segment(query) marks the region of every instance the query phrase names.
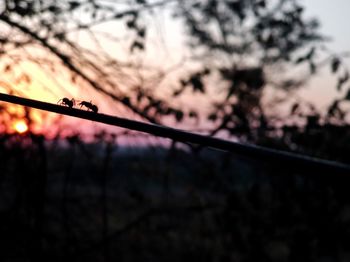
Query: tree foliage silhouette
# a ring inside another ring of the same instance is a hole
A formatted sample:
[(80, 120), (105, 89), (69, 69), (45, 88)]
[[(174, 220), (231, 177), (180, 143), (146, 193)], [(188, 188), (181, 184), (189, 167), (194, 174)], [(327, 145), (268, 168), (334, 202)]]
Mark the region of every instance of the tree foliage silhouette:
[[(255, 140), (273, 125), (266, 115), (260, 100), (264, 91), (269, 86), (283, 90), (293, 90), (303, 85), (322, 65), (329, 64), (332, 73), (338, 76), (337, 88), (341, 90), (349, 79), (349, 74), (340, 56), (322, 51), (322, 46), (325, 39), (319, 32), (318, 20), (305, 18), (303, 6), (297, 1), (291, 0), (270, 1), (266, 0), (225, 0), (185, 1), (181, 0), (147, 1), (134, 0), (115, 3), (101, 0), (25, 1), (6, 0), (0, 6), (0, 23), (4, 30), (0, 37), (0, 53), (3, 59), (2, 70), (8, 73), (20, 69), (20, 64), (24, 61), (30, 61), (49, 71), (54, 76), (62, 69), (70, 73), (72, 85), (87, 86), (110, 98), (137, 115), (153, 123), (161, 123), (165, 116), (173, 116), (178, 123), (186, 118), (198, 118), (199, 114), (190, 106), (174, 106), (173, 100), (181, 100), (182, 95), (194, 93), (205, 96), (211, 92), (215, 94), (207, 119), (217, 124), (210, 130), (212, 135), (224, 130), (233, 135)], [(159, 15), (162, 10), (167, 10), (182, 23), (191, 53), (189, 63), (196, 65), (193, 70), (177, 77), (179, 83), (172, 89), (173, 99), (163, 97), (152, 87), (162, 82), (168, 73), (158, 69), (153, 71), (147, 66), (115, 56), (104, 49), (101, 34), (107, 37), (111, 43), (117, 44), (122, 33), (116, 31), (101, 32), (101, 28), (120, 23), (129, 34), (128, 43), (130, 54), (139, 53), (140, 57), (149, 44), (147, 18)], [(90, 39), (90, 44), (83, 45), (73, 37), (78, 33), (82, 34)], [(329, 111), (330, 115), (339, 117), (339, 104), (334, 104)], [(21, 77), (16, 77), (17, 81), (31, 82), (31, 76), (23, 73)], [(322, 52), (327, 56), (323, 61), (318, 58)]]
[[(266, 130), (269, 124), (261, 102), (262, 92), (269, 86), (285, 90), (292, 90), (301, 86), (324, 64), (330, 64), (332, 73), (339, 73), (338, 90), (348, 81), (348, 70), (339, 57), (326, 55), (325, 61), (318, 58), (321, 52), (326, 38), (319, 33), (319, 24), (317, 20), (304, 18), (304, 8), (296, 1), (223, 1), (209, 0), (194, 3), (190, 1), (185, 2), (178, 8), (178, 15), (184, 20), (190, 40), (190, 44), (196, 56), (206, 61), (204, 71), (196, 72), (186, 80), (181, 82), (183, 88), (176, 92), (177, 96), (188, 87), (192, 88), (193, 92), (205, 90), (203, 79), (209, 69), (218, 74), (218, 81), (225, 81), (224, 95), (213, 107), (212, 112), (208, 115), (208, 119), (218, 123), (217, 128), (211, 132), (214, 134), (221, 130), (225, 130), (234, 135), (243, 135), (255, 141), (261, 134), (262, 129)], [(341, 66), (342, 73), (338, 72)]]

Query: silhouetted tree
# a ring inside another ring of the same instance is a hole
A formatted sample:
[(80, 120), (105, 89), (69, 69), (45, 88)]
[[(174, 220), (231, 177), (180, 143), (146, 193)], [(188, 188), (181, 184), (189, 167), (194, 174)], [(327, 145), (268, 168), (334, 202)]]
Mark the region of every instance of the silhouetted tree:
[[(266, 117), (261, 101), (263, 91), (269, 86), (277, 89), (289, 91), (299, 88), (322, 66), (330, 64), (331, 72), (338, 75), (338, 91), (348, 81), (349, 73), (339, 56), (325, 52), (324, 42), (326, 38), (319, 33), (319, 24), (317, 20), (304, 18), (304, 7), (297, 1), (266, 1), (262, 0), (250, 1), (224, 1), (210, 0), (196, 2), (183, 0), (177, 11), (178, 16), (184, 21), (190, 40), (190, 44), (196, 58), (200, 58), (203, 62), (203, 70), (195, 72), (186, 79), (181, 81), (181, 88), (174, 94), (179, 95), (189, 87), (195, 92), (205, 92), (207, 87), (202, 79), (210, 73), (216, 73), (217, 83), (226, 82), (226, 85), (218, 86), (224, 90), (214, 104), (212, 112), (208, 115), (208, 119), (219, 124), (210, 134), (223, 130), (237, 136), (243, 135), (249, 139), (257, 140), (263, 131), (269, 130), (270, 123)], [(338, 101), (330, 109), (332, 116), (338, 119), (344, 119), (345, 113), (340, 111)], [(299, 104), (294, 104), (294, 111)]]
[[(157, 87), (170, 73), (163, 69), (153, 69), (129, 57), (127, 53), (141, 57), (148, 44), (149, 17), (156, 17), (166, 10), (177, 19), (182, 22), (191, 56), (186, 62), (194, 69), (182, 75), (174, 74), (178, 81), (177, 86), (172, 85), (173, 100), (180, 100), (185, 93), (191, 92), (205, 96), (214, 94), (208, 119), (217, 125), (209, 132), (213, 135), (223, 130), (232, 135), (243, 137), (253, 141), (274, 126), (266, 116), (260, 100), (265, 89), (269, 86), (283, 90), (293, 90), (303, 85), (310, 76), (316, 73), (320, 66), (330, 63), (331, 71), (339, 77), (338, 86), (339, 91), (348, 80), (349, 74), (340, 56), (322, 50), (325, 38), (318, 32), (319, 26), (317, 20), (304, 18), (304, 7), (296, 0), (280, 0), (276, 1), (260, 0), (218, 0), (192, 1), (174, 0), (154, 1), (138, 0), (117, 2), (98, 0), (84, 0), (42, 1), (38, 0), (22, 1), (6, 0), (0, 6), (0, 24), (3, 29), (0, 38), (0, 53), (2, 57), (2, 70), (8, 73), (12, 72), (16, 81), (30, 83), (32, 76), (27, 73), (17, 74), (24, 62), (29, 61), (38, 65), (43, 70), (48, 71), (54, 77), (60, 77), (60, 71), (69, 72), (72, 85), (91, 88), (108, 97), (137, 115), (152, 122), (161, 123), (165, 116), (173, 116), (175, 120), (180, 122), (186, 118), (199, 118), (194, 105), (177, 107), (168, 97), (161, 96)], [(120, 37), (126, 42), (129, 48), (127, 52), (116, 56), (107, 45), (120, 44)], [(329, 112), (334, 118), (339, 116), (339, 104), (335, 104)], [(79, 41), (75, 37), (78, 33), (87, 41)], [(293, 105), (292, 112), (297, 110), (298, 105)], [(162, 90), (169, 90), (170, 86), (164, 86)]]

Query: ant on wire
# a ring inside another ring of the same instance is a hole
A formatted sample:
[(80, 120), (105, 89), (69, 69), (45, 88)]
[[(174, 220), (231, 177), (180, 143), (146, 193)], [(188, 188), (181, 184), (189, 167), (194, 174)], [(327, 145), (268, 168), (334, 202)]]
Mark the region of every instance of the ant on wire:
[(57, 103), (60, 105), (67, 106), (71, 108), (73, 108), (75, 105), (75, 101), (73, 97), (70, 101), (69, 99), (65, 97), (66, 98), (60, 99)]
[(84, 101), (80, 101), (82, 102), (78, 103), (78, 106), (79, 104), (81, 109), (84, 105), (88, 110), (89, 111), (93, 111), (91, 112), (97, 113), (98, 111), (98, 107), (96, 105), (92, 104), (91, 100), (90, 102)]

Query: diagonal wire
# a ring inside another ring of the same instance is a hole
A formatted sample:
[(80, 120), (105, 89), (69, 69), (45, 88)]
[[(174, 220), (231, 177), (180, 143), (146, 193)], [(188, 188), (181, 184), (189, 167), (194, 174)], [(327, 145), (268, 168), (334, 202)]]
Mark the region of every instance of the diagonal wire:
[(350, 179), (350, 165), (348, 165), (336, 162), (278, 150), (252, 145), (239, 143), (212, 137), (189, 132), (165, 126), (147, 123), (128, 119), (115, 116), (97, 113), (40, 101), (6, 94), (0, 93), (0, 101), (3, 101), (52, 112), (102, 123), (151, 134), (155, 136), (167, 138), (180, 142), (196, 144), (202, 146), (230, 152), (243, 156), (259, 160), (263, 162), (267, 162), (290, 169), (305, 173), (307, 171), (313, 175), (325, 174), (330, 175), (334, 175), (338, 174), (345, 175)]

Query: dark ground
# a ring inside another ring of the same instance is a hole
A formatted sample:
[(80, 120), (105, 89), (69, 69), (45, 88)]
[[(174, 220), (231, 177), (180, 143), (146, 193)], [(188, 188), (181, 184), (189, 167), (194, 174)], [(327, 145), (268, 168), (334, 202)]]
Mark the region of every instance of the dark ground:
[(15, 135), (1, 136), (0, 151), (0, 261), (194, 261), (350, 261), (350, 200), (346, 182), (335, 178), (332, 174), (322, 179), (315, 174), (305, 174), (293, 172), (287, 167), (276, 167), (276, 163), (268, 164), (220, 152), (206, 150), (196, 154), (156, 147), (141, 148), (119, 148), (107, 139), (94, 144), (85, 144), (76, 137), (72, 137), (63, 142), (50, 142), (39, 136), (20, 137)]

